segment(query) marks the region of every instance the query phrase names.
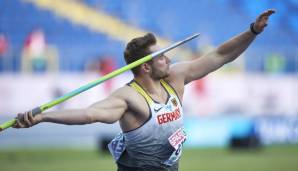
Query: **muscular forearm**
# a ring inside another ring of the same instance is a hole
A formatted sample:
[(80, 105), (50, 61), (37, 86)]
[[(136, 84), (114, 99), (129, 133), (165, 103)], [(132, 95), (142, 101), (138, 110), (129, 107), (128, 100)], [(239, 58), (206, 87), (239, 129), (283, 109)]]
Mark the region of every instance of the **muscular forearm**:
[(242, 52), (246, 50), (251, 43), (252, 43), (256, 36), (257, 35), (253, 34), (250, 30), (248, 30), (236, 36), (225, 42), (216, 49), (216, 53), (219, 54), (220, 57), (222, 57), (225, 63), (232, 61), (238, 57)]
[(50, 112), (48, 112), (40, 114), (41, 120), (41, 122), (48, 122), (64, 124), (69, 125), (79, 125), (92, 123), (92, 121), (91, 117), (87, 115), (87, 113), (85, 109), (75, 109), (73, 110), (65, 110)]

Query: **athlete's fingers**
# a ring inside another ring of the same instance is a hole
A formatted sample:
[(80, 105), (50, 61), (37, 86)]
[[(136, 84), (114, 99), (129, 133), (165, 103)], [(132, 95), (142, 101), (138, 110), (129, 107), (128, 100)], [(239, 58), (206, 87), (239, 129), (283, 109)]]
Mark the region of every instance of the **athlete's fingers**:
[(15, 123), (12, 127), (15, 128), (19, 128), (18, 121), (17, 119)]
[(34, 125), (34, 121), (32, 111), (29, 111), (28, 118), (32, 125), (33, 123)]
[(18, 114), (17, 118), (16, 119), (16, 128), (24, 128), (25, 126), (22, 122), (23, 118), (22, 120), (23, 116), (22, 114)]
[(270, 9), (266, 11), (268, 12), (267, 13), (269, 16), (275, 13), (276, 12), (275, 9)]
[(32, 122), (31, 124), (28, 118), (29, 112), (26, 112), (24, 115), (24, 120), (26, 127), (30, 127), (32, 124)]
[(24, 119), (25, 114), (21, 113), (19, 114), (18, 115), (18, 119), (20, 128), (26, 128), (26, 123)]
[(275, 10), (271, 9), (268, 10), (260, 15), (257, 19), (257, 21), (267, 20), (265, 21), (267, 21), (270, 15), (274, 14), (275, 12)]
[(270, 9), (260, 15), (260, 17), (263, 17), (272, 15), (272, 14), (276, 12), (274, 11), (276, 10)]

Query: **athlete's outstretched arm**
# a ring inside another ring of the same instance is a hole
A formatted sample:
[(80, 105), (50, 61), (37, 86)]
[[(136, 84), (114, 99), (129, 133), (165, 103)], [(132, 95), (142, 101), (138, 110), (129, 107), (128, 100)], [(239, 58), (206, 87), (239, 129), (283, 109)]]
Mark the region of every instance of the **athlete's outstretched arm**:
[(27, 128), (39, 123), (44, 122), (49, 122), (70, 125), (79, 125), (92, 123), (96, 122), (109, 123), (113, 123), (119, 120), (125, 112), (127, 108), (127, 103), (123, 97), (121, 89), (119, 89), (107, 98), (101, 101), (95, 103), (87, 108), (83, 109), (63, 110), (42, 113), (37, 115), (33, 117), (31, 111), (18, 115), (16, 124), (12, 127), (17, 128)]
[(178, 63), (172, 67), (173, 72), (177, 73), (180, 78), (183, 78), (184, 83), (186, 84), (194, 80), (196, 80), (219, 68), (225, 64), (232, 61), (238, 57), (243, 51), (245, 51), (255, 38), (257, 33), (261, 33), (267, 25), (268, 17), (276, 11), (271, 9), (266, 11), (259, 15), (254, 23), (252, 30), (250, 29), (236, 36), (225, 42), (218, 47), (214, 50), (207, 54), (195, 60), (187, 62)]

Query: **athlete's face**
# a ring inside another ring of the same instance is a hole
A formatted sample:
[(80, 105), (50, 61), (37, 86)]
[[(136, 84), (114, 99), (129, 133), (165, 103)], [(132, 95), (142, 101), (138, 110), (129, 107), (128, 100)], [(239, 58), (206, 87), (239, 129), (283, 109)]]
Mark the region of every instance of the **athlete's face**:
[[(165, 78), (169, 76), (169, 72), (170, 60), (168, 57), (163, 54), (159, 55), (161, 56), (156, 57), (152, 60), (151, 69), (152, 67), (151, 77), (154, 79), (160, 79)], [(153, 46), (151, 46), (150, 49), (151, 52), (155, 52), (160, 49), (155, 45)]]

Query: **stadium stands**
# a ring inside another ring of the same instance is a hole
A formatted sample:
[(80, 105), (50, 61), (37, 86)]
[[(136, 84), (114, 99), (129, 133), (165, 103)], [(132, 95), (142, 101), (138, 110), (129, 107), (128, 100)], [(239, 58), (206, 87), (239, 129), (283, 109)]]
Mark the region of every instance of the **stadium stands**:
[[(282, 68), (280, 72), (292, 73), (298, 71), (297, 51), (295, 47), (298, 40), (298, 31), (297, 12), (298, 4), (297, 0), (274, 1), (270, 0), (263, 1), (235, 0), (206, 1), (202, 0), (198, 1), (189, 1), (185, 2), (176, 0), (171, 2), (154, 0), (150, 1), (143, 0), (135, 1), (85, 0), (80, 0), (78, 3), (119, 19), (124, 23), (155, 33), (160, 36), (173, 40), (178, 40), (194, 32), (201, 32), (203, 35), (199, 43), (193, 42), (190, 43), (191, 48), (196, 51), (201, 49), (197, 46), (212, 45), (217, 45), (225, 40), (247, 28), (249, 23), (263, 10), (269, 8), (276, 8), (278, 13), (270, 23), (270, 28), (254, 44), (247, 52), (245, 58), (245, 70), (250, 71), (265, 71), (264, 65), (270, 56), (277, 54), (285, 61), (286, 65)], [(125, 65), (121, 55), (126, 43), (99, 31), (90, 30), (86, 26), (77, 24), (73, 21), (69, 20), (58, 15), (54, 11), (43, 9), (36, 5), (37, 1), (5, 0), (0, 2), (0, 32), (4, 33), (9, 39), (11, 46), (12, 53), (10, 53), (12, 66), (9, 71), (20, 71), (20, 57), (22, 46), (27, 35), (35, 28), (42, 28), (46, 34), (46, 38), (48, 43), (57, 47), (59, 52), (61, 71), (80, 71), (84, 70), (85, 64), (89, 61), (104, 55), (113, 56), (120, 66)]]

